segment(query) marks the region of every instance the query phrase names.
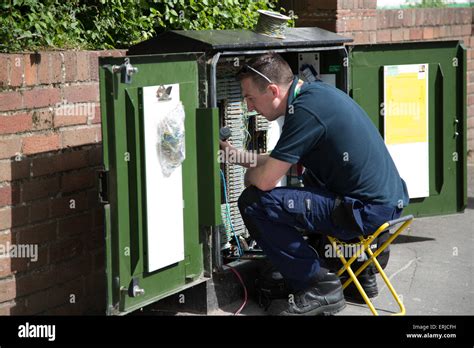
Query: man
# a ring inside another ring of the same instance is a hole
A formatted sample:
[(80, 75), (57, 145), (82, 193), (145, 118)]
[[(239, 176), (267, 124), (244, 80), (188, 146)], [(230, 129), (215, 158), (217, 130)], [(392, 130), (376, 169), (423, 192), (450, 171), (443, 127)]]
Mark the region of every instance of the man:
[[(255, 110), (272, 122), (282, 115), (286, 115), (281, 135), (275, 147), (269, 155), (258, 155), (255, 167), (250, 167), (249, 163), (237, 163), (248, 168), (245, 179), (247, 187), (239, 198), (239, 209), (249, 232), (263, 250), (273, 265), (280, 271), (294, 291), (294, 301), (289, 301), (288, 307), (283, 314), (298, 315), (334, 314), (344, 308), (345, 304), (341, 283), (337, 276), (322, 265), (316, 252), (302, 236), (301, 231), (329, 235), (346, 240), (373, 233), (383, 222), (399, 217), (408, 200), (406, 185), (400, 177), (380, 135), (365, 112), (345, 93), (320, 81), (306, 83), (295, 77), (286, 61), (276, 53), (269, 53), (255, 58), (242, 68), (238, 75), (249, 112)], [(301, 188), (275, 187), (279, 181), (294, 163), (300, 163), (305, 167), (313, 185)], [(230, 143), (221, 141), (221, 147), (229, 153), (238, 152)]]

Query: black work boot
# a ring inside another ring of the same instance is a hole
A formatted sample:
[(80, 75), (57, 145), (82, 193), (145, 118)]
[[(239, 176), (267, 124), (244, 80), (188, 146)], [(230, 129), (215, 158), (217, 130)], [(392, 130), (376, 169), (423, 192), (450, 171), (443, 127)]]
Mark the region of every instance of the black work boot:
[(285, 315), (329, 315), (334, 314), (344, 309), (346, 305), (340, 281), (336, 274), (327, 272), (327, 274), (304, 290), (300, 290), (294, 294), (293, 298), (290, 296), (287, 309), (280, 314)]
[[(376, 269), (374, 265), (370, 264), (366, 269), (357, 276), (357, 278), (369, 298), (375, 298), (378, 294), (378, 289), (376, 279)], [(358, 290), (353, 280), (344, 290), (344, 294), (345, 298), (351, 301), (359, 303), (365, 303), (364, 299)], [(355, 274), (356, 270), (363, 264), (356, 261), (351, 266)], [(341, 284), (343, 284), (350, 276), (345, 272), (340, 278)]]

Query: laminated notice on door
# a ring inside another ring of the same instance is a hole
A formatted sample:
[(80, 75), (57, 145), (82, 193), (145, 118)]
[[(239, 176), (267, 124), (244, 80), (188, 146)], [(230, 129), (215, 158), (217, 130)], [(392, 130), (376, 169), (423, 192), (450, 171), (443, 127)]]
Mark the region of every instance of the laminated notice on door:
[(185, 125), (185, 111), (180, 98), (180, 84), (175, 84), (143, 87), (143, 126), (145, 159), (144, 157), (146, 184), (146, 225), (147, 271), (152, 272), (184, 260), (184, 226), (183, 183), (183, 162), (185, 158)]
[(158, 137), (157, 150), (163, 174), (165, 177), (169, 177), (172, 172), (181, 165), (185, 158), (185, 135), (184, 126), (185, 114), (183, 105), (179, 100), (173, 108), (169, 110), (161, 117), (157, 127)]
[(410, 64), (403, 65), (384, 66), (384, 138), (388, 149), (396, 165), (400, 175), (406, 182), (410, 198), (429, 197), (429, 161), (428, 108), (429, 103), (428, 94), (428, 64)]

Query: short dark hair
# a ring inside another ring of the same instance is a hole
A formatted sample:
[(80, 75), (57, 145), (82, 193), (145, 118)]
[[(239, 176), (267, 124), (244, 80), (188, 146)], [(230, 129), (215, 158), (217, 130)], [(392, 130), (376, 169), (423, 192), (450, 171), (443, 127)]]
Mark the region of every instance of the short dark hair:
[(276, 52), (270, 52), (263, 55), (253, 58), (243, 66), (237, 75), (237, 79), (241, 81), (247, 77), (251, 77), (254, 83), (262, 90), (269, 84), (268, 78), (271, 82), (279, 85), (284, 84), (288, 84), (292, 82), (294, 78), (293, 73), (288, 63)]

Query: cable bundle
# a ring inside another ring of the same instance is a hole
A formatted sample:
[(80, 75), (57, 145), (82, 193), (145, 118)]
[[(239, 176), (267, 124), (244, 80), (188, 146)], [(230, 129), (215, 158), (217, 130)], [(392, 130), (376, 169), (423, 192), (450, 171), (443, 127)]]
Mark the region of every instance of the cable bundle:
[(287, 23), (291, 18), (276, 12), (269, 11), (263, 10), (258, 10), (260, 15), (254, 32), (276, 38), (283, 39), (285, 38), (285, 32), (287, 27)]

